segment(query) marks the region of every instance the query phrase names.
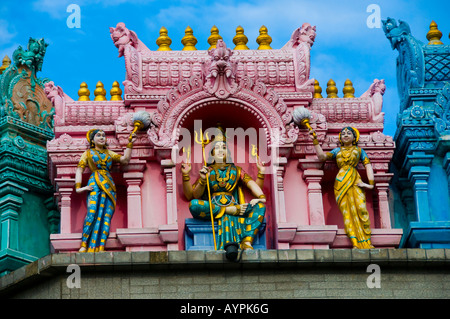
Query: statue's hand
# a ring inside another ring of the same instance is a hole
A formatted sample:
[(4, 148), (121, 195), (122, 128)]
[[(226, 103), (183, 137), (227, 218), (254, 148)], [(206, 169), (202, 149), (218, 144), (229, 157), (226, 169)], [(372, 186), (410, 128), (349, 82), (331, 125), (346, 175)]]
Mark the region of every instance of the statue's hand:
[(243, 203), (245, 204), (240, 204), (240, 211), (239, 215), (242, 215), (240, 216), (244, 215), (247, 209), (248, 205), (248, 203)]
[(254, 206), (260, 202), (265, 203), (266, 201), (266, 199), (262, 198), (263, 199), (255, 198), (257, 199), (253, 199), (250, 201), (250, 205), (253, 206)]
[(189, 174), (191, 170), (191, 164), (189, 163), (182, 163), (181, 166), (181, 173), (184, 175), (189, 175)]
[(76, 190), (77, 193), (81, 193), (87, 191), (92, 191), (93, 189), (93, 187), (91, 186), (84, 186), (86, 187), (81, 187), (77, 189)]
[(260, 159), (258, 156), (257, 160), (256, 165), (258, 169), (258, 172), (262, 174), (266, 173), (265, 172), (265, 163), (260, 161)]
[(137, 137), (135, 133), (131, 133), (133, 134), (130, 134), (129, 138), (129, 142), (133, 143), (135, 142)]
[(209, 168), (207, 166), (203, 166), (203, 167), (199, 172), (200, 178), (204, 180), (206, 180), (206, 176), (209, 171)]
[(372, 189), (374, 189), (374, 185), (371, 185), (363, 182), (359, 182), (358, 184), (357, 182), (357, 186), (361, 188)]

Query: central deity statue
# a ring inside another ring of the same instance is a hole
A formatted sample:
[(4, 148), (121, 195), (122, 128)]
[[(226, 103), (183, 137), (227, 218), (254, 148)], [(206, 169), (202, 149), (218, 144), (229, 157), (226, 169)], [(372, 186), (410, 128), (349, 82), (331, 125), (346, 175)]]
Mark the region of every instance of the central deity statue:
[[(190, 179), (191, 163), (183, 163), (181, 167), (183, 178), (183, 188), (186, 198), (191, 201), (189, 207), (192, 217), (203, 220), (211, 220), (211, 212), (218, 225), (218, 230), (216, 248), (223, 251), (227, 243), (238, 243), (242, 250), (253, 249), (252, 244), (263, 222), (266, 209), (265, 205), (266, 199), (260, 186), (263, 179), (263, 166), (258, 162), (259, 173), (257, 181), (253, 180), (242, 168), (233, 164), (230, 152), (227, 147), (226, 139), (223, 129), (219, 129), (220, 133), (216, 136), (211, 144), (210, 158), (207, 164), (200, 170), (198, 179), (191, 186)], [(245, 202), (243, 190), (244, 186), (248, 188), (254, 197), (249, 203)]]

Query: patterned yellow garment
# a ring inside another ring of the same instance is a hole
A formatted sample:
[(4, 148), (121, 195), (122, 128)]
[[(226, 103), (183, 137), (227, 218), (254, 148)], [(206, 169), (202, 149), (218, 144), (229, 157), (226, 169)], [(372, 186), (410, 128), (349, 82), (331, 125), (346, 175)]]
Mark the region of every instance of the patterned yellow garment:
[(365, 165), (371, 163), (365, 151), (357, 146), (353, 146), (348, 148), (340, 147), (333, 150), (327, 153), (327, 159), (336, 159), (339, 171), (336, 177), (334, 187), (334, 191), (337, 204), (344, 218), (344, 225), (346, 233), (352, 242), (355, 248), (373, 248), (371, 241), (371, 233), (369, 215), (366, 206), (366, 201), (365, 192), (357, 184), (361, 182), (361, 178), (356, 168), (360, 161)]

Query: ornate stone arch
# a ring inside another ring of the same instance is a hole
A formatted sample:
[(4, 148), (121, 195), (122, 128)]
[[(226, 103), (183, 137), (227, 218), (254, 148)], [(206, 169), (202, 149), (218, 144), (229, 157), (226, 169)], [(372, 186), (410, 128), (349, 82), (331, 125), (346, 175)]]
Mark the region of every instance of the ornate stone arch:
[(165, 98), (158, 103), (157, 110), (152, 116), (153, 121), (152, 126), (148, 131), (149, 138), (153, 145), (158, 147), (169, 148), (173, 147), (177, 143), (179, 136), (179, 130), (183, 123), (187, 115), (194, 111), (211, 104), (230, 104), (237, 105), (255, 116), (261, 127), (265, 130), (268, 143), (274, 145), (288, 144), (292, 143), (286, 128), (292, 119), (292, 114), (287, 108), (285, 103), (274, 90), (268, 89), (264, 83), (260, 81), (254, 81), (248, 77), (242, 78), (238, 84), (236, 90), (225, 98), (221, 98), (209, 90), (199, 77), (194, 76), (188, 80), (181, 82), (177, 87), (173, 88), (167, 93)]

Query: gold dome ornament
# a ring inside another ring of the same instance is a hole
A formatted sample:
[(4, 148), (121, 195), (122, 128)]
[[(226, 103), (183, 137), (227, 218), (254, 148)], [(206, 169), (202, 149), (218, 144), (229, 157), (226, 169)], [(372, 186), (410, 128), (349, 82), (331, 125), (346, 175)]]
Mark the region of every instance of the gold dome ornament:
[(118, 101), (122, 100), (121, 94), (122, 96), (122, 91), (120, 87), (120, 85), (118, 81), (114, 81), (112, 85), (112, 89), (110, 90), (111, 100), (114, 101)]
[(2, 61), (2, 65), (0, 67), (0, 74), (2, 74), (11, 64), (11, 60), (6, 54)]
[(429, 30), (426, 36), (426, 37), (429, 41), (428, 45), (441, 45), (444, 43), (440, 41), (440, 40), (442, 36), (442, 33), (439, 29), (438, 31), (438, 27), (435, 21), (432, 21), (429, 27)]
[(78, 97), (79, 95), (78, 101), (90, 101), (90, 96), (89, 98), (90, 92), (88, 88), (88, 85), (84, 82), (83, 81), (80, 85), (80, 89), (78, 91)]
[(352, 83), (349, 79), (347, 79), (344, 84), (343, 92), (344, 94), (344, 98), (352, 98), (356, 97), (354, 95), (355, 90)]
[(182, 50), (184, 51), (189, 50), (197, 50), (195, 46), (197, 43), (198, 42), (196, 38), (194, 37), (192, 28), (189, 25), (185, 30), (185, 35), (182, 39), (181, 42), (184, 46)]
[(321, 88), (319, 83), (316, 79), (314, 82), (314, 96), (312, 97), (317, 98), (323, 98), (323, 97), (321, 93), (322, 93), (322, 88)]
[(159, 32), (160, 36), (157, 38), (156, 43), (157, 44), (159, 48), (158, 47), (157, 51), (171, 51), (170, 44), (171, 46), (172, 41), (168, 35), (168, 30), (163, 26), (161, 28)]
[(327, 94), (327, 98), (338, 98), (337, 92), (338, 94), (338, 88), (337, 90), (336, 84), (334, 80), (330, 79), (327, 83), (327, 88), (326, 90)]
[(235, 50), (249, 50), (249, 49), (246, 44), (247, 44), (248, 40), (247, 36), (245, 36), (244, 31), (244, 29), (240, 26), (239, 25), (236, 29), (236, 34), (233, 39), (233, 43), (236, 45), (234, 49)]
[(103, 83), (99, 81), (96, 86), (96, 88), (94, 91), (94, 97), (95, 95), (94, 101), (106, 101), (106, 91), (104, 88), (104, 87)]
[(256, 40), (257, 44), (259, 44), (258, 50), (268, 50), (273, 49), (270, 47), (271, 41), (272, 43), (272, 38), (268, 35), (268, 31), (267, 27), (263, 25), (259, 30), (259, 35)]
[(222, 36), (219, 35), (219, 31), (217, 27), (214, 25), (211, 29), (211, 35), (209, 36), (207, 41), (210, 45), (209, 49), (207, 50), (211, 50), (216, 48), (217, 41), (220, 39), (224, 40), (223, 39)]

